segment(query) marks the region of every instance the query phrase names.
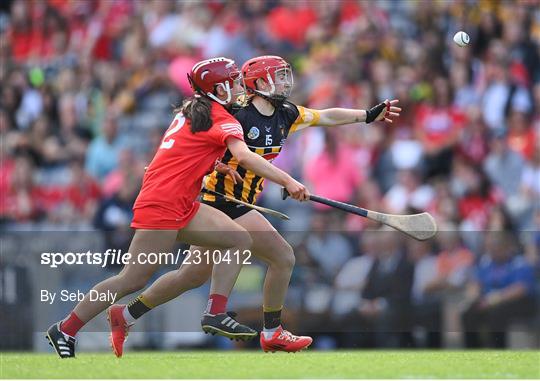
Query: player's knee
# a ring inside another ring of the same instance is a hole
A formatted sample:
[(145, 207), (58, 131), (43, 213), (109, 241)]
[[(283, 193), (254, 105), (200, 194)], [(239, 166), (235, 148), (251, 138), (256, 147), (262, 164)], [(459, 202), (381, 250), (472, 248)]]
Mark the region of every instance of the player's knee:
[(253, 243), (252, 237), (251, 237), (250, 233), (246, 230), (240, 230), (234, 233), (234, 242), (233, 246), (241, 250), (241, 251), (250, 249)]
[(224, 249), (238, 249), (241, 251), (251, 248), (253, 242), (250, 233), (239, 225), (235, 226), (236, 229), (222, 234), (219, 238), (219, 248)]
[(275, 256), (275, 265), (276, 265), (285, 270), (292, 270), (295, 264), (295, 257), (294, 252), (291, 246), (287, 242), (279, 251), (275, 252), (280, 254)]

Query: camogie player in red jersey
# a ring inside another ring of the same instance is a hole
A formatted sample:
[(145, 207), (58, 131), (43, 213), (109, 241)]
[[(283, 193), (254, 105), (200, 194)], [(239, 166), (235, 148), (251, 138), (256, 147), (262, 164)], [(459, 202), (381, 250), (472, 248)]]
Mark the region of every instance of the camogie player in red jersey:
[[(258, 174), (286, 187), (296, 200), (306, 200), (310, 195), (304, 186), (250, 150), (245, 144), (241, 124), (226, 110), (243, 90), (241, 73), (234, 62), (226, 58), (215, 58), (196, 63), (188, 77), (196, 95), (184, 102), (164, 136), (162, 142), (145, 174), (141, 190), (133, 207), (134, 215), (131, 226), (136, 230), (129, 249), (132, 259), (118, 275), (108, 278), (92, 288), (93, 293), (115, 295), (117, 300), (144, 287), (160, 265), (138, 260), (141, 253), (170, 253), (177, 239), (193, 245), (243, 252), (251, 248), (252, 240), (249, 233), (224, 213), (210, 206), (196, 201), (201, 189), (203, 177), (214, 170), (216, 163), (228, 148), (242, 165)], [(48, 329), (46, 337), (61, 358), (75, 357), (75, 335), (86, 323), (110, 306), (109, 301), (93, 301), (88, 293), (84, 298), (64, 320), (54, 324)], [(225, 272), (232, 271), (213, 284), (212, 293), (228, 296), (234, 285), (241, 266), (226, 267)], [(112, 315), (109, 309), (110, 326), (122, 328), (113, 332), (111, 341), (118, 357), (122, 355), (122, 346), (115, 345), (119, 338), (123, 344), (126, 326), (119, 324), (118, 319), (125, 321), (123, 316)], [(145, 312), (144, 299), (137, 299), (135, 303), (121, 310), (128, 320)], [(243, 327), (248, 334), (253, 330), (234, 321), (234, 317), (223, 312), (221, 319), (229, 319), (237, 327)]]
[[(244, 82), (250, 94), (249, 104), (233, 113), (244, 129), (244, 138), (250, 150), (270, 161), (278, 156), (288, 136), (311, 126), (333, 126), (364, 122), (384, 121), (390, 123), (398, 116), (401, 110), (396, 104), (398, 100), (387, 100), (367, 110), (333, 108), (322, 110), (309, 109), (287, 101), (293, 85), (293, 77), (290, 65), (279, 56), (262, 56), (248, 60), (242, 67)], [(253, 242), (251, 250), (254, 256), (264, 261), (268, 266), (263, 292), (263, 310), (264, 326), (260, 338), (261, 348), (266, 351), (280, 351), (295, 352), (306, 348), (313, 342), (309, 336), (297, 336), (282, 328), (281, 313), (295, 261), (293, 249), (262, 214), (254, 210), (205, 194), (202, 202), (221, 210), (250, 232)], [(147, 303), (148, 310), (204, 283), (212, 274), (212, 285), (223, 277), (237, 272), (228, 268), (239, 265), (233, 262), (226, 268), (204, 263), (196, 264), (192, 263), (165, 274), (139, 296)], [(229, 171), (242, 177), (244, 181), (236, 183), (222, 171), (214, 171), (205, 182), (205, 188), (250, 203), (255, 202), (263, 187), (263, 179), (237, 161), (233, 152), (227, 151), (221, 161), (230, 167)], [(231, 338), (248, 339), (255, 336), (246, 334), (244, 328), (228, 319), (214, 318), (225, 310), (227, 295), (210, 294), (209, 306), (202, 319), (203, 330)], [(202, 251), (215, 248), (197, 248)], [(114, 305), (111, 309), (120, 308)]]

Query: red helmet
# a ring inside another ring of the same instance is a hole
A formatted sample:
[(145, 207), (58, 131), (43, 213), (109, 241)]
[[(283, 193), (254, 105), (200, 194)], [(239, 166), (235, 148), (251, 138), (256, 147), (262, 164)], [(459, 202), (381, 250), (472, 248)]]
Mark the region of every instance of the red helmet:
[[(196, 92), (207, 96), (223, 105), (229, 104), (232, 99), (232, 90), (234, 85), (234, 81), (241, 81), (241, 73), (234, 61), (224, 57), (217, 57), (198, 62), (193, 67), (190, 74), (187, 75), (192, 89)], [(221, 100), (215, 95), (215, 91), (218, 86), (222, 86), (228, 95), (227, 100)]]
[[(248, 92), (260, 94), (273, 99), (284, 100), (289, 96), (294, 82), (292, 72), (291, 65), (282, 58), (278, 56), (270, 56), (266, 55), (253, 58), (244, 63), (242, 67), (242, 73), (244, 78), (244, 82)], [(263, 91), (257, 88), (255, 83), (257, 79), (262, 79), (272, 87), (269, 91)], [(277, 94), (275, 85), (284, 84), (285, 88), (281, 94)]]

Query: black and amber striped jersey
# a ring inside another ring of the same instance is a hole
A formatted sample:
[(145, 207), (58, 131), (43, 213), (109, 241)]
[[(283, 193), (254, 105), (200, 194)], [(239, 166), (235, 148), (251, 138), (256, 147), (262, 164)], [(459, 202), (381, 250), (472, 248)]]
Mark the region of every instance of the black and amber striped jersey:
[[(239, 121), (243, 129), (245, 141), (250, 150), (271, 161), (278, 156), (286, 139), (289, 134), (318, 123), (319, 115), (316, 111), (295, 105), (289, 102), (285, 102), (270, 116), (262, 115), (251, 102), (234, 113), (235, 118)], [(231, 178), (215, 171), (206, 177), (204, 187), (249, 203), (254, 203), (263, 188), (263, 178), (240, 166), (228, 149), (221, 161), (237, 171), (243, 177), (243, 182), (235, 185)], [(205, 193), (202, 199), (206, 202), (216, 202), (216, 197)]]

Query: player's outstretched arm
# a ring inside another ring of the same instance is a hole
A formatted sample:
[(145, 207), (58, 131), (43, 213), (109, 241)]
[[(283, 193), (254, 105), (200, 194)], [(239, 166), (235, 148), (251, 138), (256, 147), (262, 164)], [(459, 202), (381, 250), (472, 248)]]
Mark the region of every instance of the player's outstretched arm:
[(293, 198), (302, 201), (309, 199), (309, 193), (306, 187), (302, 184), (295, 180), (285, 172), (274, 166), (265, 159), (249, 150), (246, 144), (241, 140), (234, 138), (228, 138), (226, 142), (228, 149), (237, 160), (240, 166), (251, 171), (260, 176), (281, 185), (287, 189)]
[(323, 126), (333, 126), (363, 122), (368, 123), (375, 121), (384, 121), (390, 123), (400, 115), (401, 110), (402, 109), (396, 106), (399, 100), (395, 99), (391, 101), (387, 100), (367, 110), (356, 109), (334, 108), (319, 110), (315, 110), (319, 115), (319, 121), (316, 125)]

